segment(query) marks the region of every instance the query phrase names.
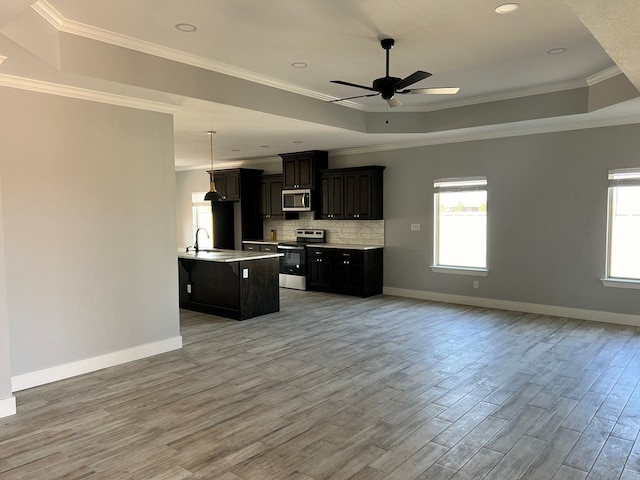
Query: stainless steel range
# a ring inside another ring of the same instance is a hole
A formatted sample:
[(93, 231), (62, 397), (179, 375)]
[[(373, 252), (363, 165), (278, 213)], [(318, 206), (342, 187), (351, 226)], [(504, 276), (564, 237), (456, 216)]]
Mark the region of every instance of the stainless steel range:
[(306, 290), (306, 244), (325, 243), (325, 231), (321, 229), (296, 229), (296, 242), (286, 243), (280, 243), (278, 246), (278, 253), (284, 254), (280, 258), (279, 283), (280, 287), (291, 288), (293, 289)]

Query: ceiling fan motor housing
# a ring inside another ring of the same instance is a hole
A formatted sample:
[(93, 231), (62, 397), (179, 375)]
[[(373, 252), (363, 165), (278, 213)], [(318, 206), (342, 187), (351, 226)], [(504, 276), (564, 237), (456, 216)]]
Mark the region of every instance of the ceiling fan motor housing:
[(395, 93), (395, 85), (402, 79), (395, 77), (384, 77), (373, 80), (372, 88), (380, 92), (383, 99), (387, 100), (393, 97)]
[(395, 44), (395, 40), (391, 38), (386, 38), (381, 40), (381, 45), (383, 49), (387, 50), (391, 49), (394, 45)]

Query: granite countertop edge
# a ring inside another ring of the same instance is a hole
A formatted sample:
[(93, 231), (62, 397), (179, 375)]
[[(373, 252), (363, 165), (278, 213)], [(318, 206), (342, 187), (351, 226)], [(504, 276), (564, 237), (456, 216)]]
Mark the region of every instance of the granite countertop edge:
[(192, 252), (178, 251), (178, 258), (198, 260), (209, 261), (223, 263), (254, 260), (272, 258), (277, 258), (284, 255), (280, 253), (260, 252), (256, 252), (237, 250), (224, 250), (223, 249), (216, 251), (199, 251), (198, 253)]

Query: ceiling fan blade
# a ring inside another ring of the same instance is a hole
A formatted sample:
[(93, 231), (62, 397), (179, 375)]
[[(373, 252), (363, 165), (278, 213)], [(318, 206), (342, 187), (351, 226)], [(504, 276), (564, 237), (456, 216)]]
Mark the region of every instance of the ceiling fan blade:
[(394, 90), (402, 90), (408, 86), (418, 82), (431, 76), (431, 73), (418, 70), (417, 71), (401, 80), (394, 85)]
[(327, 103), (332, 103), (341, 101), (367, 97), (372, 97), (380, 95), (378, 94), (380, 93), (376, 93), (374, 94), (360, 95), (356, 96), (343, 98), (331, 100), (328, 100)]
[(331, 83), (334, 83), (342, 85), (350, 86), (376, 92), (378, 91), (370, 87), (356, 84), (348, 82), (337, 80), (332, 80)]
[(430, 88), (420, 88), (416, 89), (404, 90), (398, 93), (404, 94), (408, 93), (413, 94), (427, 94), (444, 95), (448, 95), (457, 94), (460, 89), (459, 87), (434, 87)]
[(389, 107), (393, 108), (395, 107), (402, 106), (403, 104), (396, 96), (390, 97), (392, 98), (387, 99), (387, 104), (388, 102)]

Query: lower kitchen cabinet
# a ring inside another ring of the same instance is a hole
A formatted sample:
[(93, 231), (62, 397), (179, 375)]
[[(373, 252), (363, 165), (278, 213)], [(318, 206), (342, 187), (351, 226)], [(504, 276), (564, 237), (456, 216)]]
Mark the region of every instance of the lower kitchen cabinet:
[(328, 291), (333, 291), (333, 263), (334, 253), (332, 249), (322, 248), (315, 248), (307, 247), (307, 287), (309, 290)]
[(383, 272), (383, 249), (379, 248), (362, 250), (358, 249), (350, 249), (307, 247), (307, 289), (364, 297), (375, 295), (382, 293)]
[(243, 241), (243, 250), (245, 251), (268, 252), (273, 253), (277, 253), (277, 242), (272, 243), (260, 242)]

